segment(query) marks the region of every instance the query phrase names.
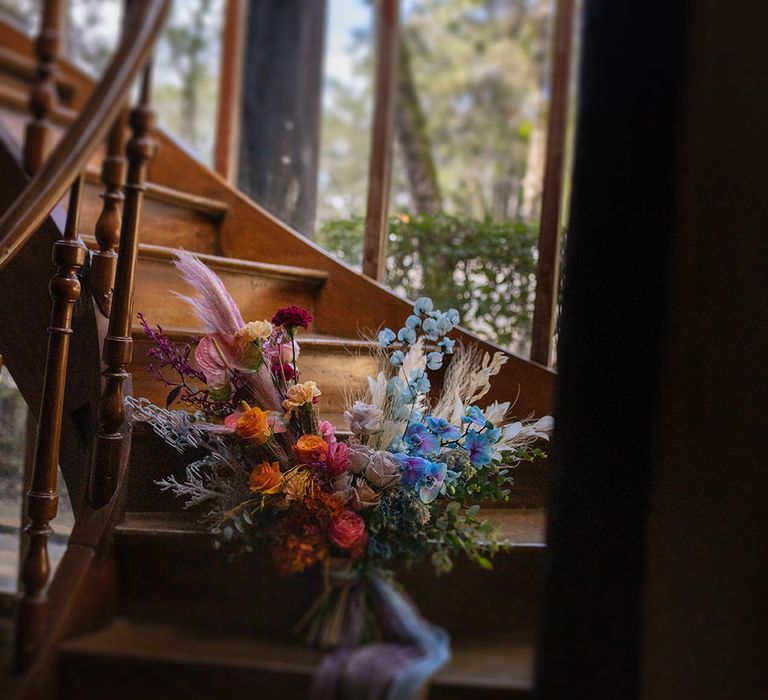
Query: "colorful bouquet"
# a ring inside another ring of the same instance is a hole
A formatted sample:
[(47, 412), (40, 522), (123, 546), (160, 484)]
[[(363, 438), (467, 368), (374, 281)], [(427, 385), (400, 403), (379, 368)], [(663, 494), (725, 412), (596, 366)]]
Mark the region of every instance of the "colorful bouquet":
[[(192, 348), (172, 345), (159, 327), (153, 330), (140, 313), (141, 324), (154, 343), (149, 353), (152, 374), (170, 388), (164, 409), (141, 399), (128, 399), (134, 420), (146, 422), (175, 449), (203, 448), (205, 456), (188, 465), (184, 481), (171, 476), (159, 482), (160, 487), (186, 500), (186, 507), (201, 506), (201, 517), (220, 541), (238, 542), (246, 548), (269, 547), (277, 570), (287, 576), (324, 563), (328, 587), (304, 621), (310, 642), (350, 648), (366, 639), (387, 638), (385, 619), (370, 627), (370, 616), (349, 613), (377, 595), (382, 599), (395, 595), (383, 571), (429, 557), (438, 573), (449, 571), (456, 555), (465, 555), (486, 569), (499, 545), (494, 531), (479, 515), (481, 501), (507, 499), (512, 482), (510, 467), (544, 455), (536, 444), (548, 436), (552, 419), (509, 421), (509, 402), (478, 406), (507, 358), (456, 345), (448, 336), (460, 321), (457, 310), (438, 311), (428, 298), (418, 299), (400, 331), (381, 330), (371, 345), (379, 370), (362, 391), (348, 387), (347, 433), (321, 418), (322, 389), (300, 373), (298, 333), (313, 321), (310, 312), (295, 306), (278, 309), (271, 320), (245, 322), (219, 278), (189, 253), (179, 253), (176, 267), (200, 296), (187, 299), (204, 326), (206, 335)], [(441, 368), (450, 355), (439, 395), (432, 396), (430, 373)], [(174, 403), (186, 404), (186, 411), (170, 408)], [(358, 589), (362, 598), (353, 605)]]

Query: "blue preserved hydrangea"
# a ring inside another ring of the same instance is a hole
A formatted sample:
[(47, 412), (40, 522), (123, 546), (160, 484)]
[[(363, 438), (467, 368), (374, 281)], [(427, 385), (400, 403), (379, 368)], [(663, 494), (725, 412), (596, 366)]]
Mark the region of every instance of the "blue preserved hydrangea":
[(443, 441), (452, 441), (457, 440), (461, 437), (462, 433), (460, 429), (452, 424), (445, 418), (436, 418), (432, 416), (426, 417), (426, 423), (429, 429)]
[(452, 354), (455, 343), (455, 341), (447, 337), (440, 340), (438, 344), (443, 353), (448, 354)]
[(398, 367), (402, 366), (405, 357), (403, 352), (399, 350), (393, 352), (390, 358), (390, 362), (393, 366)]
[(453, 327), (459, 326), (460, 321), (460, 316), (458, 310), (454, 308), (450, 308), (446, 313), (446, 315), (450, 321)]
[(440, 333), (438, 327), (438, 323), (434, 318), (428, 317), (422, 323), (422, 329), (427, 339), (432, 341), (436, 341), (440, 337)]
[(431, 299), (427, 297), (422, 297), (417, 299), (415, 303), (413, 308), (414, 314), (419, 315), (427, 314), (433, 310), (433, 303)]
[(441, 368), (443, 364), (443, 353), (435, 351), (427, 354), (426, 358), (427, 364), (427, 368), (431, 370), (436, 370)]
[(408, 384), (413, 394), (424, 394), (430, 391), (431, 385), (426, 373), (423, 369), (416, 368), (411, 371)]
[(467, 408), (465, 416), (461, 419), (463, 423), (473, 424), (482, 427), (487, 423), (485, 416), (480, 408), (476, 406), (472, 406)]
[(399, 330), (397, 335), (397, 339), (404, 343), (409, 344), (415, 344), (417, 337), (416, 331), (412, 328), (408, 327), (404, 327)]
[(395, 334), (390, 328), (385, 328), (379, 332), (378, 337), (379, 344), (386, 348), (389, 347), (396, 338)]
[(419, 328), (421, 324), (421, 320), (419, 316), (412, 314), (406, 319), (405, 326), (413, 329)]
[(463, 446), (469, 455), (471, 464), (476, 467), (481, 467), (491, 463), (493, 457), (494, 449), (489, 438), (488, 432), (470, 431), (465, 438)]

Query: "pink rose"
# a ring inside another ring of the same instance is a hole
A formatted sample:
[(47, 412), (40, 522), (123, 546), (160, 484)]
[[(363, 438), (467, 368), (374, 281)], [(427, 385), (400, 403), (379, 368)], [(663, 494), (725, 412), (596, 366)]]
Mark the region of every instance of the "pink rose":
[(333, 442), (328, 445), (326, 456), (326, 463), (327, 469), (331, 476), (336, 476), (346, 471), (350, 465), (349, 452), (349, 448), (345, 443), (339, 442)]
[(331, 521), (328, 532), (329, 538), (334, 544), (343, 549), (354, 550), (353, 555), (360, 555), (367, 540), (367, 533), (365, 529), (365, 523), (362, 517), (356, 513), (350, 510), (345, 510), (338, 516)]

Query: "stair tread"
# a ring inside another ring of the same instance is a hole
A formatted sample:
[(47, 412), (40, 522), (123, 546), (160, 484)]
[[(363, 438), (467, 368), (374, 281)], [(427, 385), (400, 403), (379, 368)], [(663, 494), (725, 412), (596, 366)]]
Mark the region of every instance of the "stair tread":
[[(311, 268), (258, 262), (202, 253), (194, 254), (204, 263), (216, 271), (224, 270), (245, 273), (256, 274), (284, 279), (300, 279), (310, 284), (321, 285), (328, 279), (329, 275), (327, 271)], [(178, 251), (176, 248), (146, 243), (139, 243), (139, 258), (161, 261), (171, 264)], [(94, 237), (85, 235), (81, 237), (89, 248), (95, 248), (97, 244)]]
[[(216, 217), (222, 217), (228, 212), (229, 208), (228, 204), (220, 200), (194, 194), (148, 181), (145, 185), (145, 197), (189, 208)], [(86, 169), (86, 181), (90, 183), (101, 184), (101, 175), (97, 168), (92, 165)]]
[[(306, 675), (311, 674), (322, 656), (322, 652), (301, 645), (266, 639), (231, 636), (212, 636), (210, 632), (174, 626), (139, 623), (118, 619), (102, 630), (64, 643), (60, 649), (65, 656), (76, 655), (145, 659), (154, 663), (163, 662), (228, 667), (235, 671), (239, 669), (257, 669)], [(432, 679), (435, 685), (455, 685), (467, 687), (489, 687), (497, 689), (527, 689), (531, 687), (534, 651), (532, 643), (525, 638), (463, 639), (452, 644), (452, 660)]]
[[(499, 530), (502, 546), (506, 548), (536, 548), (545, 546), (545, 532), (546, 514), (544, 509), (508, 508), (482, 508), (479, 514)], [(127, 512), (123, 523), (117, 526), (116, 533), (122, 536), (134, 537), (139, 536), (144, 537), (178, 535), (207, 536), (205, 528), (197, 519), (194, 513), (187, 511), (175, 511), (171, 512)]]

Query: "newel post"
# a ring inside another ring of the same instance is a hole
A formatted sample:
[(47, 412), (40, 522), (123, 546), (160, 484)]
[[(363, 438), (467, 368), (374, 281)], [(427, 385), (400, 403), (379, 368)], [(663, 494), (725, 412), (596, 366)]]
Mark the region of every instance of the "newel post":
[(31, 487), (26, 496), (26, 510), (30, 523), (24, 530), (29, 541), (20, 574), (23, 591), (19, 606), (16, 633), (15, 664), (20, 671), (29, 666), (45, 638), (48, 614), (48, 603), (45, 590), (50, 574), (48, 551), (48, 538), (53, 533), (50, 524), (57, 514), (57, 474), (62, 420), (73, 308), (80, 295), (81, 287), (77, 274), (86, 260), (86, 249), (78, 239), (79, 213), (83, 179), (82, 174), (72, 186), (64, 236), (54, 244), (53, 255), (56, 272), (50, 283), (50, 291), (53, 303), (38, 425)]
[(56, 63), (58, 56), (63, 24), (63, 2), (59, 0), (44, 0), (42, 10), (40, 31), (35, 44), (35, 51), (37, 59), (36, 78), (30, 94), (29, 105), (32, 116), (26, 127), (23, 158), (25, 169), (34, 175), (41, 167), (47, 151), (50, 138), (49, 116), (54, 111), (57, 101), (57, 88), (56, 84), (57, 68)]
[(103, 349), (104, 377), (103, 389), (98, 409), (98, 427), (94, 443), (89, 495), (89, 500), (94, 507), (101, 507), (110, 501), (116, 489), (122, 457), (125, 432), (125, 384), (130, 378), (129, 369), (132, 357), (132, 332), (134, 280), (137, 259), (139, 228), (145, 185), (147, 166), (155, 151), (155, 143), (152, 137), (155, 115), (150, 104), (151, 82), (151, 62), (143, 72), (139, 102), (131, 111), (129, 117), (131, 136), (127, 145), (128, 172), (124, 190), (124, 199), (117, 265), (108, 330)]

